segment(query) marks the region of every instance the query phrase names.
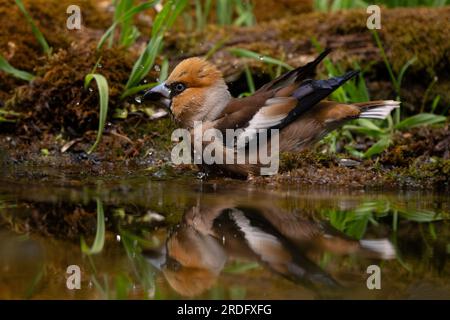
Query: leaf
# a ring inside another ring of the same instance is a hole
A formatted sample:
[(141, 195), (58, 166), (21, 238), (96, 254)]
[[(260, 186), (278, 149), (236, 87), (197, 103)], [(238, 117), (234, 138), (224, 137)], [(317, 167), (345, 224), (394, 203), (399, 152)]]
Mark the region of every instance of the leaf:
[(402, 217), (411, 221), (420, 222), (430, 222), (439, 221), (443, 219), (441, 215), (435, 212), (427, 210), (422, 210), (410, 209), (408, 210), (403, 210), (399, 213)]
[(249, 58), (261, 61), (266, 63), (275, 65), (279, 65), (289, 70), (293, 70), (294, 68), (288, 64), (284, 62), (274, 58), (262, 55), (258, 53), (248, 50), (240, 48), (232, 48), (228, 50), (233, 54), (239, 57)]
[(370, 120), (366, 119), (358, 119), (356, 122), (361, 126), (366, 128), (369, 129), (376, 131), (383, 132), (381, 128), (374, 124), (374, 122)]
[(394, 127), (397, 129), (409, 129), (415, 127), (434, 124), (444, 122), (446, 121), (446, 117), (441, 115), (437, 115), (429, 113), (422, 113), (407, 118), (403, 120)]
[(374, 155), (380, 154), (382, 152), (390, 145), (391, 141), (389, 136), (386, 136), (382, 138), (377, 142), (370, 147), (364, 154), (364, 158), (369, 158), (373, 156)]
[(0, 54), (0, 70), (13, 76), (20, 79), (27, 81), (32, 81), (35, 77), (35, 76), (25, 71), (19, 70), (10, 65), (6, 59), (2, 56)]
[(130, 9), (124, 13), (124, 14), (117, 18), (117, 19), (107, 30), (103, 35), (100, 40), (97, 46), (97, 50), (101, 49), (105, 42), (112, 36), (117, 25), (132, 18), (135, 15), (145, 10), (152, 8), (159, 1), (157, 0), (149, 2), (143, 3)]
[(104, 214), (103, 205), (100, 199), (97, 199), (97, 228), (95, 238), (92, 247), (89, 248), (84, 239), (85, 238), (81, 238), (81, 248), (82, 252), (88, 255), (97, 254), (101, 252), (103, 248), (105, 240), (105, 219)]
[(151, 39), (149, 43), (144, 51), (135, 63), (132, 70), (130, 77), (126, 85), (125, 89), (127, 90), (139, 84), (139, 83), (147, 74), (153, 66), (154, 62), (159, 51), (162, 45), (163, 35), (162, 33), (156, 37)]
[(24, 15), (28, 23), (31, 27), (33, 33), (35, 37), (41, 46), (44, 52), (49, 55), (51, 54), (51, 49), (42, 33), (38, 28), (34, 22), (34, 21), (27, 11), (21, 0), (15, 0), (16, 3), (20, 10)]
[(147, 83), (147, 84), (136, 86), (126, 90), (127, 91), (124, 91), (120, 98), (123, 99), (127, 97), (135, 94), (140, 92), (141, 91), (149, 89), (157, 85), (159, 83)]
[(165, 81), (166, 80), (168, 76), (169, 66), (169, 62), (167, 58), (164, 58), (163, 62), (162, 62), (160, 71), (159, 80), (160, 83)]
[(380, 130), (375, 130), (367, 128), (361, 126), (353, 125), (346, 125), (342, 128), (345, 130), (351, 130), (351, 131), (363, 134), (369, 137), (375, 138), (377, 139), (387, 134), (384, 131)]
[(92, 78), (96, 80), (99, 93), (100, 102), (99, 123), (98, 131), (96, 140), (93, 146), (88, 150), (88, 154), (92, 153), (98, 145), (102, 137), (106, 121), (107, 114), (108, 110), (109, 90), (108, 84), (106, 79), (103, 75), (97, 74), (88, 74), (85, 78), (85, 88), (87, 88), (92, 80)]
[(402, 67), (397, 79), (398, 87), (401, 88), (401, 85), (404, 75), (409, 67), (416, 62), (417, 58), (418, 57), (413, 57), (404, 64), (403, 67)]
[(251, 94), (252, 92), (252, 95), (255, 91), (255, 86), (254, 82), (253, 77), (248, 66), (249, 65), (245, 65), (245, 72), (248, 88)]

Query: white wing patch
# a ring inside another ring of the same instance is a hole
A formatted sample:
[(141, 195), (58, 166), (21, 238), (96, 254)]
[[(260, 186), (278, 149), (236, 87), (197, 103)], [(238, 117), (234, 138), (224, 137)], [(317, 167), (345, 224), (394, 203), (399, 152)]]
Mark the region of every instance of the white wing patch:
[(264, 231), (257, 227), (251, 226), (250, 220), (246, 218), (242, 211), (234, 209), (231, 215), (236, 224), (242, 232), (250, 247), (255, 253), (259, 255), (262, 260), (269, 263), (278, 263), (284, 260), (289, 260), (290, 256), (285, 251), (279, 240), (274, 236)]
[(259, 109), (252, 118), (249, 122), (245, 129), (249, 131), (261, 129), (268, 129), (272, 127), (276, 126), (282, 123), (284, 119), (288, 116), (289, 112), (296, 106), (297, 102), (296, 98), (290, 97), (276, 97), (267, 100), (264, 106)]

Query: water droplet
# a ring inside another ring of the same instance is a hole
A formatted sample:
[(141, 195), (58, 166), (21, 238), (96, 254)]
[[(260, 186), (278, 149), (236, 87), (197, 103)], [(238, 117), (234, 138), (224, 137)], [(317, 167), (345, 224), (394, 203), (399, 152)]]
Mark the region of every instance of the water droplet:
[(96, 67), (101, 68), (103, 67), (102, 64), (97, 64), (99, 65)]
[(155, 65), (154, 67), (155, 71), (160, 72), (161, 69), (159, 65)]
[(142, 98), (143, 97), (139, 96), (135, 98), (135, 101), (140, 104), (142, 103)]
[(263, 61), (264, 60), (264, 56), (260, 55), (259, 58), (260, 61)]
[(116, 241), (120, 242), (121, 240), (121, 236), (120, 235), (116, 235)]
[(149, 82), (145, 79), (144, 78), (143, 83), (147, 84), (145, 83)]

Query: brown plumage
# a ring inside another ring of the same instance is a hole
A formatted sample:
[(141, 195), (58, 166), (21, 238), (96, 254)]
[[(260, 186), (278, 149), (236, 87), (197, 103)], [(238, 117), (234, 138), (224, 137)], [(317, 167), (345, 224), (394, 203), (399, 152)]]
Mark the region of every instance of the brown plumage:
[[(331, 93), (359, 72), (351, 71), (342, 76), (324, 80), (312, 80), (316, 67), (331, 50), (326, 50), (312, 62), (286, 73), (264, 85), (251, 96), (238, 99), (231, 96), (220, 72), (214, 65), (201, 58), (192, 58), (182, 61), (172, 72), (166, 82), (148, 91), (143, 97), (149, 100), (161, 102), (170, 109), (176, 121), (184, 128), (193, 129), (195, 121), (201, 121), (204, 129), (215, 128), (223, 132), (228, 129), (261, 130), (279, 129), (279, 152), (295, 152), (310, 147), (328, 133), (351, 119), (364, 118), (384, 119), (393, 109), (399, 106), (398, 101), (373, 101), (361, 103), (346, 104), (325, 100)], [(244, 164), (220, 165), (225, 171), (245, 176), (250, 173), (258, 174), (262, 164)], [(223, 147), (223, 153), (229, 147)]]

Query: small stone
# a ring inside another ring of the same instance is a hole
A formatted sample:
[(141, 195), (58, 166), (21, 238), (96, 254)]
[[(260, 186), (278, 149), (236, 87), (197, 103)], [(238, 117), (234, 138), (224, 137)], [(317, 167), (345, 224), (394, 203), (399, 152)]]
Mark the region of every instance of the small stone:
[(340, 166), (349, 167), (355, 167), (360, 165), (361, 163), (361, 162), (356, 160), (344, 158), (339, 160), (339, 164)]

